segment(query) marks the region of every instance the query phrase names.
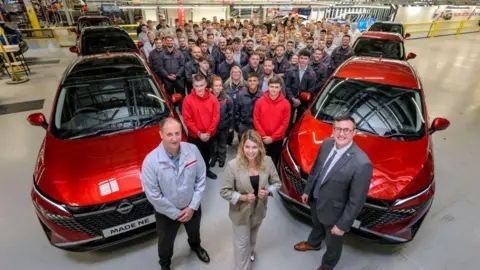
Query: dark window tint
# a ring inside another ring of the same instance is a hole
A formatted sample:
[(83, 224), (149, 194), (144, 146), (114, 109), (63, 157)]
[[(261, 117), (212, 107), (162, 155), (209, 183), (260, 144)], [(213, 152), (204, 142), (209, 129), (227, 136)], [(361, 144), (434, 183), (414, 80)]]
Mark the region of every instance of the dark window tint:
[(379, 136), (403, 140), (412, 140), (422, 138), (425, 134), (425, 122), (423, 116), (422, 103), (421, 96), (418, 90), (401, 88), (393, 86), (348, 79), (338, 78), (333, 78), (320, 95), (311, 108), (312, 115), (319, 120), (325, 122), (332, 123), (335, 116), (346, 114), (350, 115), (355, 119), (359, 130)]
[(151, 120), (158, 120), (169, 115), (169, 110), (151, 77), (128, 77), (126, 78), (117, 78), (71, 83), (63, 85), (58, 97), (53, 124), (54, 135), (63, 139), (72, 138), (89, 137), (99, 134), (111, 133), (130, 130), (145, 126), (144, 124), (159, 122)]
[(355, 55), (360, 56), (370, 56), (377, 57), (381, 56), (385, 58), (402, 60), (404, 57), (403, 45), (401, 42), (397, 41), (379, 39), (369, 38), (360, 38), (357, 42), (354, 47), (354, 51)]
[(137, 48), (131, 37), (124, 33), (120, 32), (100, 32), (86, 33), (83, 35), (82, 54), (86, 55), (103, 53), (107, 52), (134, 52)]
[(403, 36), (403, 26), (399, 24), (390, 24), (378, 23), (374, 23), (369, 29), (368, 31), (387, 32), (393, 33), (397, 33)]

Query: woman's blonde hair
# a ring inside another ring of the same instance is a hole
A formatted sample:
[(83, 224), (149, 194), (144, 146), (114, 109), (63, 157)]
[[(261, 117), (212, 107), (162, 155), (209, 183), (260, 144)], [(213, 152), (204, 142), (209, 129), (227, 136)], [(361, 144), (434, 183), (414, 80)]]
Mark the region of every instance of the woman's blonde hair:
[[(238, 66), (233, 66), (230, 71), (230, 75), (225, 84), (230, 86), (230, 88), (233, 81), (231, 77), (232, 77), (232, 73), (235, 71), (239, 71), (240, 73), (240, 84), (247, 85), (247, 83), (244, 78), (243, 75), (242, 69)], [(240, 64), (239, 62), (238, 64)]]
[(264, 146), (263, 141), (259, 133), (252, 129), (247, 129), (243, 134), (241, 138), (236, 158), (239, 166), (241, 168), (247, 169), (249, 165), (249, 161), (244, 152), (244, 146), (247, 140), (251, 141), (257, 145), (259, 151), (255, 159), (255, 166), (257, 170), (264, 171), (266, 167), (264, 158), (266, 154), (266, 151)]

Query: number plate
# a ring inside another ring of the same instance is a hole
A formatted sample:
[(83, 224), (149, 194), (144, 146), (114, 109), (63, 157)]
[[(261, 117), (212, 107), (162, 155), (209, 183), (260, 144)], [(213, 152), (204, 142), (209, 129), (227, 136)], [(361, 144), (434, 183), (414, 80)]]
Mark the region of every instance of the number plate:
[(105, 238), (120, 234), (129, 231), (142, 227), (155, 222), (155, 215), (151, 215), (140, 219), (120, 225), (106, 229), (102, 231), (103, 235)]

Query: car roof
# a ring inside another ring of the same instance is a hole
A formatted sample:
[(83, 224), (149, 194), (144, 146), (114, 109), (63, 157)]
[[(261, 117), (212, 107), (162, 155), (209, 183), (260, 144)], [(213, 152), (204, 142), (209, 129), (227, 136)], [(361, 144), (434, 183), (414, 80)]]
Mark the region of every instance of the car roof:
[(364, 38), (383, 39), (397, 41), (403, 41), (403, 37), (401, 35), (397, 33), (387, 32), (367, 31), (368, 32), (363, 32), (359, 38)]
[(110, 25), (111, 26), (89, 26), (82, 28), (82, 31), (89, 32), (120, 32), (129, 34), (124, 29), (118, 26), (114, 26)]
[(101, 19), (108, 19), (110, 18), (106, 16), (102, 16), (96, 15), (94, 16), (83, 16), (79, 17), (78, 21), (79, 20), (83, 20), (94, 19), (96, 20)]
[(113, 77), (119, 73), (119, 69), (128, 68), (128, 71), (124, 72), (129, 76), (135, 76), (150, 75), (145, 64), (137, 53), (131, 52), (121, 52), (117, 53), (108, 53), (80, 56), (67, 68), (63, 77), (62, 84), (70, 82), (74, 82), (83, 81), (89, 78), (92, 78), (96, 76), (103, 76), (109, 78)]
[(373, 24), (391, 24), (402, 25), (403, 27), (403, 23), (399, 22), (385, 21), (378, 21)]
[(333, 75), (337, 77), (353, 79), (383, 84), (391, 85), (399, 87), (414, 89), (421, 89), (421, 84), (415, 70), (408, 62), (399, 60), (388, 59), (376, 57), (352, 57), (341, 65), (341, 66)]

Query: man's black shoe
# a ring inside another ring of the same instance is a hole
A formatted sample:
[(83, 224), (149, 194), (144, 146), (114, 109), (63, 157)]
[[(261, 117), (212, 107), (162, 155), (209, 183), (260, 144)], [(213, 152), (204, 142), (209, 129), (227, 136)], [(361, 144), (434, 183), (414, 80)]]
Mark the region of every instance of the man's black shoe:
[(171, 270), (171, 267), (169, 266), (161, 266), (161, 270)]
[(213, 171), (207, 170), (207, 177), (214, 180), (217, 179), (217, 175), (212, 172)]
[(210, 258), (206, 250), (201, 247), (194, 249), (192, 249), (197, 255), (200, 260), (205, 263), (209, 263), (210, 262)]
[(212, 159), (209, 164), (211, 168), (212, 167), (215, 167), (216, 163), (217, 160), (215, 159), (216, 160)]
[(219, 167), (222, 168), (224, 167), (225, 163), (225, 162), (226, 161), (223, 160), (219, 161)]

